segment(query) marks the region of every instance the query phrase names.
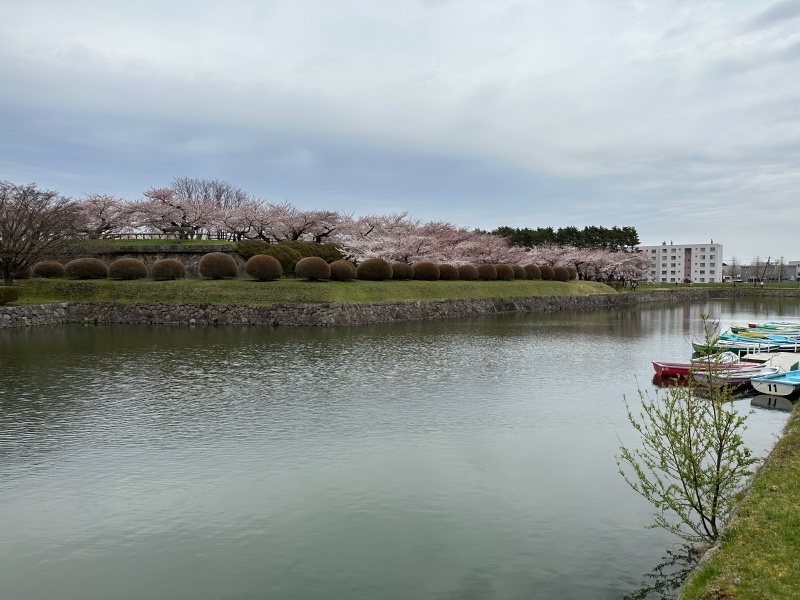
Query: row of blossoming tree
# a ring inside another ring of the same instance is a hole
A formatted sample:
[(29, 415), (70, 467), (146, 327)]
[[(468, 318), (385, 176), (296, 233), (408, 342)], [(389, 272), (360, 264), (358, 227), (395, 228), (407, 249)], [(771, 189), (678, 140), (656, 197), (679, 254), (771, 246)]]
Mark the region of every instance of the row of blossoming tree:
[(596, 280), (642, 280), (650, 268), (650, 258), (643, 253), (579, 248), (549, 244), (529, 248), (513, 245), (504, 237), (462, 227), (446, 222), (424, 222), (410, 217), (407, 213), (356, 216), (329, 210), (302, 210), (287, 202), (275, 203), (250, 197), (241, 190), (224, 182), (183, 178), (174, 180), (171, 188), (154, 188), (145, 192), (141, 201), (128, 201), (105, 195), (92, 194), (79, 201), (85, 220), (84, 233), (91, 237), (112, 237), (145, 232), (183, 237), (232, 240), (257, 239), (272, 243), (290, 240), (332, 242), (340, 246), (344, 255), (356, 262), (372, 257), (411, 263), (424, 261), (453, 264), (507, 263), (513, 265), (537, 264), (574, 266), (580, 278)]

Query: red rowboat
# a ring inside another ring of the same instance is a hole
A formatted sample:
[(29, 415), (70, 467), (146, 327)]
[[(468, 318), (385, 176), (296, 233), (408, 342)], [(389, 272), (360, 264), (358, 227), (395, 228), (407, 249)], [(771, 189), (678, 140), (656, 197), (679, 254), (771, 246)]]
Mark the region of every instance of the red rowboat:
[(749, 367), (752, 368), (752, 364), (745, 364), (739, 363), (739, 357), (734, 353), (726, 352), (715, 356), (707, 356), (694, 359), (690, 362), (686, 363), (657, 361), (652, 361), (653, 366), (656, 374), (661, 377), (689, 377), (693, 371), (702, 370), (707, 370), (712, 367), (722, 370), (736, 370)]

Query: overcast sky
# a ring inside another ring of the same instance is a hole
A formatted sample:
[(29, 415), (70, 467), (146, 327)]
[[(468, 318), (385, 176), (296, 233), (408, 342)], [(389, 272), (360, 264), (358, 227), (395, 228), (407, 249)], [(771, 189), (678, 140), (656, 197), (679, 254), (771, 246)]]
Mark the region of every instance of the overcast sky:
[(166, 186), (176, 176), (224, 179), (265, 200), (360, 214), (408, 211), (412, 217), (486, 229), (497, 227), (635, 226), (643, 244), (722, 242), (725, 257), (747, 262), (756, 256), (800, 260), (800, 0), (648, 1), (374, 0), (158, 0), (26, 0), (0, 3), (0, 179), (40, 185), (74, 197), (100, 192), (136, 200), (147, 188)]

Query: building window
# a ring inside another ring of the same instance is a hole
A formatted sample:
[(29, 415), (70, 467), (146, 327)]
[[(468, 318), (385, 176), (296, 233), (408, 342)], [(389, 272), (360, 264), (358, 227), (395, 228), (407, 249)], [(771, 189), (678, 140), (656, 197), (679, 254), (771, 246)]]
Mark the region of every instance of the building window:
[(671, 267), (676, 267), (676, 263), (671, 263)]
[(662, 253), (666, 253), (667, 251), (666, 249), (662, 249)]
[(701, 274), (705, 274), (705, 270), (700, 270), (699, 273)]
[(710, 269), (709, 272), (711, 274), (715, 274), (715, 270), (714, 269)]
[(715, 255), (710, 255), (709, 258), (711, 260), (715, 260)]
[(671, 248), (671, 253), (676, 253), (676, 249), (674, 247), (672, 250)]
[(715, 252), (715, 247), (711, 247), (708, 249), (712, 252)]
[(700, 258), (701, 260), (705, 260), (706, 258), (706, 256), (705, 255), (701, 255)]
[(700, 280), (700, 282), (705, 282), (705, 278), (701, 277)]
[(704, 248), (700, 248), (701, 253), (702, 252), (705, 252), (706, 250), (706, 248), (702, 247)]
[(700, 265), (700, 267), (704, 267), (707, 265), (703, 262), (701, 262)]
[(674, 275), (675, 273), (675, 271), (673, 270), (669, 272), (671, 273), (670, 274)]
[(673, 277), (674, 278), (670, 278), (670, 282), (675, 282), (675, 278)]

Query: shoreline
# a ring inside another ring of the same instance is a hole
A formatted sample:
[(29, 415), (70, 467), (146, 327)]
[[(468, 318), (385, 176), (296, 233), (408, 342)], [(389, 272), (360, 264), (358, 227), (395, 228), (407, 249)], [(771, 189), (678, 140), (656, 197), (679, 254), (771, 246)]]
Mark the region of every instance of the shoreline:
[(659, 302), (703, 301), (713, 299), (775, 297), (800, 298), (800, 290), (720, 289), (698, 287), (609, 294), (530, 296), (488, 298), (378, 302), (368, 303), (276, 303), (271, 305), (145, 302), (69, 302), (12, 306), (0, 306), (0, 330), (23, 327), (77, 323), (97, 324), (200, 325), (293, 326), (331, 327), (455, 318), (501, 314), (514, 314), (617, 307)]
[(656, 302), (702, 301), (710, 298), (709, 289), (660, 290), (632, 293), (550, 296), (533, 296), (502, 298), (407, 301), (364, 303), (277, 304), (267, 305), (187, 303), (138, 302), (128, 304), (115, 302), (72, 302), (0, 307), (0, 330), (22, 327), (78, 323), (93, 324), (201, 325), (294, 326), (330, 327), (471, 317), (498, 314), (514, 314), (617, 307)]

